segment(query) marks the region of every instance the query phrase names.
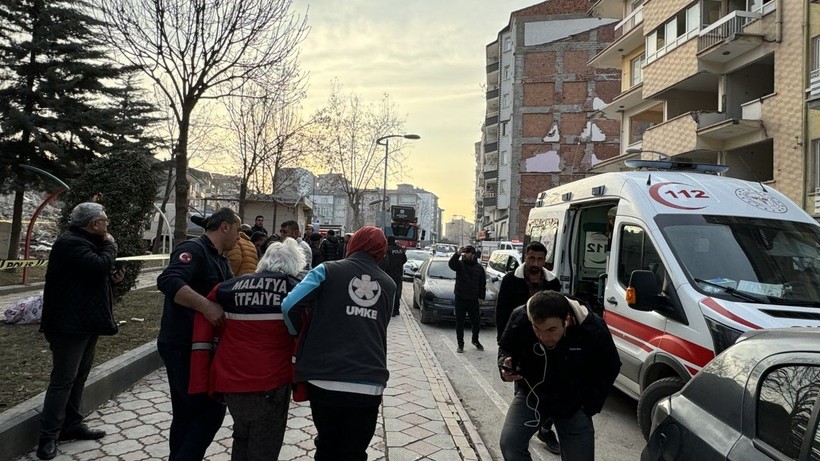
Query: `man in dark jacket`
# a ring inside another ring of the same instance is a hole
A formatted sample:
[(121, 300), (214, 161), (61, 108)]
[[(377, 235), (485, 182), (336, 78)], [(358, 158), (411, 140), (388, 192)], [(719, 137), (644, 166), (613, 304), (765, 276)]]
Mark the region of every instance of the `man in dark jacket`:
[(342, 244), (336, 236), (334, 230), (330, 229), (321, 244), (320, 248), (324, 262), (342, 259), (344, 255), (342, 248)]
[(387, 236), (388, 248), (385, 257), (379, 263), (379, 267), (388, 274), (395, 283), (397, 287), (395, 299), (392, 312), (392, 316), (398, 316), (402, 289), (402, 282), (403, 266), (407, 261), (406, 253), (404, 249), (397, 244), (394, 236)]
[(40, 437), (37, 454), (40, 459), (50, 459), (56, 456), (58, 440), (91, 440), (105, 437), (105, 431), (90, 428), (85, 425), (80, 411), (84, 385), (91, 368), (99, 335), (112, 335), (119, 331), (112, 314), (113, 300), (111, 282), (118, 283), (124, 278), (124, 269), (113, 271), (118, 248), (113, 237), (108, 231), (108, 219), (102, 205), (92, 202), (78, 204), (71, 212), (69, 229), (56, 240), (50, 253), (44, 285), (42, 318), (40, 329), (44, 334), (52, 353), (53, 365), (40, 419)]
[(384, 257), (388, 243), (382, 231), (374, 226), (365, 226), (358, 230), (350, 240), (347, 257), (338, 261), (327, 261), (310, 271), (283, 301), (282, 308), (290, 333), (295, 334), (301, 330), (301, 320), (307, 303), (312, 305), (309, 324), (304, 342), (300, 345), (295, 366), (296, 381), (308, 383), (308, 394), (313, 420), (317, 431), (315, 461), (338, 460), (355, 461), (367, 459), (367, 448), (374, 434), (383, 392), (389, 376), (386, 357), (387, 329), (395, 294), (395, 282), (376, 264)]
[[(500, 341), (510, 315), (515, 308), (524, 304), (531, 296), (540, 291), (545, 290), (560, 291), (561, 287), (558, 278), (544, 267), (547, 251), (542, 242), (534, 241), (527, 246), (524, 253), (524, 262), (514, 271), (507, 273), (502, 279), (498, 292), (496, 310), (497, 341)], [(560, 445), (552, 429), (552, 422), (545, 418), (537, 435), (540, 440), (545, 443), (548, 450), (555, 454), (560, 454)]]
[(188, 391), (190, 371), (194, 313), (199, 312), (214, 326), (222, 325), (224, 313), (220, 305), (206, 298), (213, 286), (234, 276), (227, 260), (223, 254), (235, 246), (239, 239), (240, 219), (231, 209), (222, 208), (210, 216), (204, 224), (205, 232), (201, 237), (180, 243), (171, 254), (169, 264), (157, 279), (157, 288), (166, 295), (157, 344), (158, 352), (165, 365), (170, 389), (172, 412), (169, 440), (171, 461), (201, 459), (222, 424), (226, 407), (205, 395), (190, 395)]
[(562, 460), (592, 461), (594, 457), (594, 429), (591, 417), (600, 412), (620, 369), (621, 363), (610, 332), (601, 318), (577, 301), (554, 291), (541, 291), (532, 296), (525, 305), (517, 308), (512, 313), (499, 343), (498, 363), (502, 380), (518, 382), (516, 393), (507, 413), (500, 439), (501, 452), (505, 460), (531, 460), (528, 445), (530, 438), (538, 429), (541, 418), (552, 418), (561, 442)]
[(477, 261), (474, 247), (469, 245), (457, 250), (449, 260), (449, 267), (456, 272), (456, 279), (454, 291), (455, 299), (456, 330), (458, 347), (456, 352), (463, 353), (464, 343), (464, 325), (466, 314), (469, 314), (472, 330), (472, 344), (480, 351), (484, 350), (483, 345), (479, 342), (480, 322), (480, 301), (486, 298), (486, 275), (483, 267)]

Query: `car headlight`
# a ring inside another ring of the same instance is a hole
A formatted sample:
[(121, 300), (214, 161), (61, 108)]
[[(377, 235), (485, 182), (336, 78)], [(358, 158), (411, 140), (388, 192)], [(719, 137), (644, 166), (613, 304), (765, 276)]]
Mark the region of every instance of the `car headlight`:
[(431, 302), (438, 304), (451, 305), (453, 304), (453, 300), (449, 299), (433, 297)]
[(719, 322), (708, 317), (704, 317), (707, 323), (714, 345), (715, 355), (719, 354), (730, 346), (734, 344), (737, 339), (741, 336), (742, 332)]

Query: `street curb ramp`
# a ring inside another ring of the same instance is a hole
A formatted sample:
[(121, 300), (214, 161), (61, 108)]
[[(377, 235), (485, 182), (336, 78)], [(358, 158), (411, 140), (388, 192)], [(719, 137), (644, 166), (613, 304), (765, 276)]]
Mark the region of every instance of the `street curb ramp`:
[[(85, 384), (81, 412), (87, 415), (103, 404), (129, 388), (146, 375), (160, 368), (162, 364), (154, 340), (135, 349), (131, 350), (92, 369)], [(29, 453), (38, 442), (39, 436), (39, 417), (42, 410), (45, 391), (32, 398), (0, 414), (0, 461), (9, 461)]]

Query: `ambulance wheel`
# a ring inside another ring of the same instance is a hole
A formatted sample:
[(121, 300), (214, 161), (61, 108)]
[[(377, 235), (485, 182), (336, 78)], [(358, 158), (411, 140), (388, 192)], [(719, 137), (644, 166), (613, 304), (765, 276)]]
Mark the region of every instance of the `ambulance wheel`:
[(657, 404), (664, 398), (669, 396), (679, 391), (685, 384), (683, 380), (678, 377), (670, 377), (657, 380), (648, 386), (642, 393), (638, 402), (637, 409), (637, 416), (639, 425), (645, 441), (649, 439), (653, 413)]

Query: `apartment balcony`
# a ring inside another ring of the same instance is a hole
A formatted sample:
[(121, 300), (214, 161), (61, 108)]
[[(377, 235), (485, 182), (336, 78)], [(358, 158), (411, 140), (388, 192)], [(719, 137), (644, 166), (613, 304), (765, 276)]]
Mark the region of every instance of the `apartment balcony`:
[(640, 6), (615, 26), (615, 40), (597, 55), (589, 62), (589, 66), (600, 68), (621, 68), (623, 64), (623, 58), (644, 45), (643, 24), (643, 6)]
[(483, 205), (485, 208), (492, 207), (496, 207), (497, 205), (497, 196), (494, 195), (492, 196), (485, 195), (483, 199)]
[(491, 170), (484, 170), (483, 175), (485, 181), (498, 178), (498, 170), (496, 166), (495, 169)]
[(486, 66), (486, 73), (488, 74), (497, 73), (499, 70), (500, 64), (499, 60), (495, 62), (491, 63)]
[(485, 143), (484, 146), (484, 152), (486, 153), (490, 153), (497, 152), (498, 150), (498, 145), (497, 141), (492, 143)]
[(608, 18), (619, 18), (623, 16), (624, 6), (624, 0), (589, 0), (593, 4), (590, 8), (587, 13), (592, 16)]
[(820, 110), (820, 69), (815, 69), (811, 71), (809, 79), (809, 87), (806, 91), (807, 95), (807, 104), (810, 109)]
[(499, 90), (500, 89), (497, 88), (490, 90), (489, 89), (486, 93), (486, 99), (489, 101), (494, 99), (498, 99), (499, 95)]
[(498, 62), (500, 59), (500, 51), (499, 42), (496, 40), (486, 46), (486, 58), (487, 62)]
[(722, 64), (734, 59), (738, 56), (762, 45), (764, 36), (760, 19), (763, 15), (758, 12), (749, 12), (741, 10), (735, 10), (701, 31), (698, 38), (698, 58), (703, 61)]
[(621, 117), (623, 113), (641, 104), (644, 100), (642, 94), (643, 83), (640, 83), (623, 92), (600, 110), (601, 114), (610, 119), (617, 119)]
[(494, 115), (488, 115), (485, 119), (485, 126), (488, 127), (498, 125), (499, 121), (499, 116), (497, 113)]

